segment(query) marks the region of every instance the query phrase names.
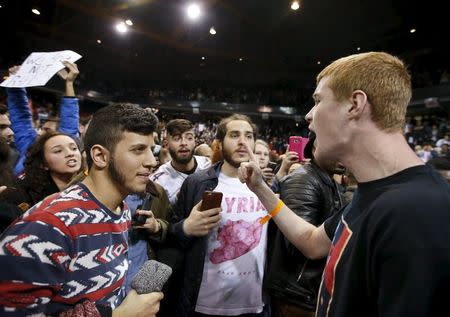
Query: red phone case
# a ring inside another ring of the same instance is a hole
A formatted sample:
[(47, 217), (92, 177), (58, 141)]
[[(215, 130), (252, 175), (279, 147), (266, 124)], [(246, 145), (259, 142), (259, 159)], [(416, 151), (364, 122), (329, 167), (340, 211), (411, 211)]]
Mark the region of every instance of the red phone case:
[(289, 139), (289, 151), (293, 151), (298, 153), (299, 159), (300, 161), (304, 160), (304, 149), (308, 140), (308, 138), (303, 138), (300, 136), (290, 136)]

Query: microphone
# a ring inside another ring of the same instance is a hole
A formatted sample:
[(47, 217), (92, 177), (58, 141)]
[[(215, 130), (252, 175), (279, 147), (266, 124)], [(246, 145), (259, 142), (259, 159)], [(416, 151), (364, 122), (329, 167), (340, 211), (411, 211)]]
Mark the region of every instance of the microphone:
[(133, 279), (131, 286), (139, 294), (147, 294), (153, 292), (160, 292), (166, 282), (172, 274), (172, 268), (166, 264), (153, 260), (147, 260), (142, 267)]

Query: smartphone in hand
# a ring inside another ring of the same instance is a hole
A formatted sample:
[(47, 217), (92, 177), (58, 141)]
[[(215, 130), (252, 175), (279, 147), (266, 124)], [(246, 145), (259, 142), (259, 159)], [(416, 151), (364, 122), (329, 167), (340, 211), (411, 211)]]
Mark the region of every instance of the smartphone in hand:
[(308, 141), (308, 138), (304, 138), (300, 136), (290, 136), (289, 139), (289, 151), (293, 151), (298, 153), (299, 160), (302, 161), (305, 159), (304, 154), (304, 149)]
[(212, 191), (204, 191), (202, 199), (202, 203), (198, 211), (202, 211), (214, 208), (217, 208), (221, 206), (222, 198), (224, 193)]
[(277, 163), (269, 161), (267, 167), (268, 167), (273, 171), (271, 172), (275, 172), (276, 166), (277, 168)]

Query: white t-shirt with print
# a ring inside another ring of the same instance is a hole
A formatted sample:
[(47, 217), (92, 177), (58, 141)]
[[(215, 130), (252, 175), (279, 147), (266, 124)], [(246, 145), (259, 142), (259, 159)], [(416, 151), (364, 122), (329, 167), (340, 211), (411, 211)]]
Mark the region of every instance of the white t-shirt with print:
[(232, 316), (250, 313), (260, 313), (263, 309), (262, 286), (266, 254), (267, 238), (267, 225), (260, 226), (259, 220), (268, 213), (254, 193), (249, 190), (246, 184), (241, 183), (238, 178), (231, 178), (220, 172), (218, 186), (213, 190), (223, 193), (221, 220), (219, 227), (208, 234), (208, 247), (205, 259), (203, 275), (195, 311), (203, 314)]

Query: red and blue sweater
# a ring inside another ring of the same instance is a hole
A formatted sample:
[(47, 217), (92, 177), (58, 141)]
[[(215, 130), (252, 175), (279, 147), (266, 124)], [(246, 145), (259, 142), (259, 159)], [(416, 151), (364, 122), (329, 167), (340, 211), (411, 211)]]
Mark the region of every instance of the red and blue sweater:
[(128, 266), (127, 257), (127, 237), (130, 224), (130, 213), (126, 205), (120, 215), (115, 214), (97, 200), (82, 183), (48, 197), (30, 209), (4, 232), (0, 240), (0, 315), (22, 316), (40, 313), (47, 315), (54, 315), (71, 308), (77, 303), (87, 300), (113, 308), (119, 305), (124, 296), (123, 283)]

